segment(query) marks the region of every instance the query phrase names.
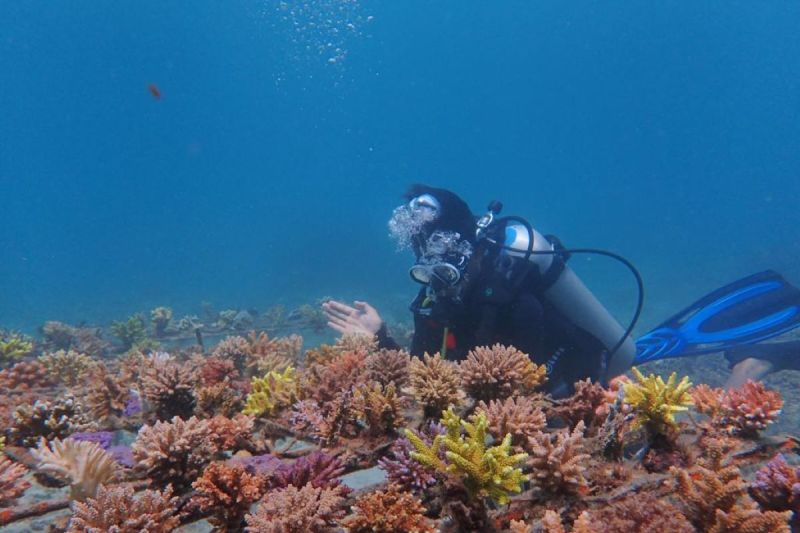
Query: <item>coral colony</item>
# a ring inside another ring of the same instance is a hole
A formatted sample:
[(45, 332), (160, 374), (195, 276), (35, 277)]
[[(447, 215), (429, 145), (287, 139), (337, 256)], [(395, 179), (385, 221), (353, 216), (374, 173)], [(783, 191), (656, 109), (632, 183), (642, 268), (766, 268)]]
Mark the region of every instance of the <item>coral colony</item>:
[(304, 350), (299, 335), (277, 336), (258, 330), (319, 330), (321, 320), (310, 305), (294, 313), (278, 308), (262, 313), (205, 310), (205, 316), (176, 319), (165, 306), (115, 323), (106, 331), (48, 321), (38, 341), (8, 330), (0, 332), (0, 412), (5, 430), (0, 441), (0, 525), (25, 530), (34, 519), (58, 532), (169, 532), (200, 523), (203, 531), (264, 533), (367, 532), (382, 533), (455, 531), (574, 533), (694, 532), (699, 533), (787, 533), (800, 527), (800, 472), (797, 439), (762, 434), (783, 409), (780, 394), (752, 381), (731, 392), (690, 383), (688, 377), (647, 375), (635, 369), (606, 388), (587, 380), (576, 383), (574, 396), (556, 401), (541, 391), (546, 371), (510, 345), (477, 347), (460, 364), (430, 353), (414, 358), (404, 351), (379, 349), (370, 338), (350, 337)]

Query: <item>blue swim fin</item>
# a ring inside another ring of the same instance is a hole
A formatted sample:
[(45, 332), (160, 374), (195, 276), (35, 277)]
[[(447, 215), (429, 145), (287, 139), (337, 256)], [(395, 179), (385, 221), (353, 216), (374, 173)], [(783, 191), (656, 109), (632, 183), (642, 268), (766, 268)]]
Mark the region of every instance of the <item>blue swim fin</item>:
[(739, 345), (756, 343), (782, 334), (800, 325), (800, 290), (790, 284), (778, 273), (768, 270), (750, 276), (727, 285), (707, 295), (672, 317), (636, 341), (637, 353), (633, 365), (661, 359), (688, 356), (721, 351)]

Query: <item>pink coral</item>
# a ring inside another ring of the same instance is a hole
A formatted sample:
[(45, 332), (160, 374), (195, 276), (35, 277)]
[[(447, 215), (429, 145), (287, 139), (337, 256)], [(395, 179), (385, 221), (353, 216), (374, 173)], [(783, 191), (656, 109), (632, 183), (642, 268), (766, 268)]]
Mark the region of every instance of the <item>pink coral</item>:
[(763, 383), (748, 380), (742, 387), (728, 392), (723, 399), (721, 418), (721, 424), (728, 428), (732, 433), (744, 436), (753, 436), (766, 428), (768, 424), (774, 422), (781, 411), (783, 404), (780, 394), (776, 391), (767, 390)]
[[(307, 484), (321, 488), (329, 488), (342, 486), (339, 477), (345, 473), (345, 467), (338, 458), (321, 452), (314, 452), (300, 458), (291, 464), (282, 466), (277, 469), (270, 482), (271, 488), (284, 488), (290, 485), (300, 488)], [(349, 493), (349, 489), (343, 487), (343, 494)]]
[(529, 437), (533, 437), (546, 427), (547, 422), (544, 413), (541, 408), (536, 405), (535, 399), (525, 396), (520, 397), (511, 397), (504, 400), (491, 400), (488, 404), (482, 401), (476, 407), (475, 416), (484, 412), (488, 420), (491, 434), (501, 438), (508, 434), (512, 434), (512, 445), (519, 450), (525, 448)]
[(391, 485), (385, 489), (364, 494), (357, 499), (353, 506), (354, 513), (344, 523), (350, 533), (434, 533), (436, 530), (432, 521), (424, 516), (425, 508), (422, 504), (413, 494), (404, 491), (396, 485)]
[(763, 509), (779, 511), (794, 511), (796, 517), (800, 518), (800, 467), (788, 465), (783, 455), (779, 454), (757, 472), (754, 480), (749, 489), (750, 494), (753, 498)]
[(96, 496), (84, 502), (74, 502), (73, 507), (73, 514), (66, 533), (94, 533), (103, 532), (126, 533), (168, 533), (174, 531), (180, 524), (177, 510), (178, 498), (173, 496), (170, 487), (163, 492), (147, 490), (135, 498), (133, 488), (129, 486), (104, 487), (100, 486)]
[(268, 492), (262, 500), (256, 512), (246, 516), (247, 533), (334, 533), (337, 529), (337, 523), (345, 514), (344, 506), (345, 502), (341, 488), (320, 488), (307, 485), (300, 488), (290, 485), (285, 488)]
[(584, 424), (581, 420), (570, 434), (568, 429), (563, 429), (553, 434), (541, 433), (529, 440), (528, 448), (530, 452), (531, 477), (535, 484), (545, 491), (552, 493), (585, 493), (588, 488), (588, 484), (585, 477), (586, 467), (589, 455), (584, 452)]
[(241, 531), (244, 525), (245, 514), (249, 511), (250, 506), (261, 498), (265, 489), (266, 479), (256, 474), (249, 473), (242, 465), (231, 465), (223, 463), (212, 463), (206, 468), (201, 476), (192, 485), (195, 490), (195, 494), (192, 498), (192, 504), (197, 507), (204, 513), (210, 514), (209, 522), (220, 531)]
[(5, 507), (14, 504), (15, 500), (21, 496), (30, 486), (30, 483), (22, 479), (27, 471), (24, 466), (12, 462), (4, 456), (0, 456), (0, 507)]

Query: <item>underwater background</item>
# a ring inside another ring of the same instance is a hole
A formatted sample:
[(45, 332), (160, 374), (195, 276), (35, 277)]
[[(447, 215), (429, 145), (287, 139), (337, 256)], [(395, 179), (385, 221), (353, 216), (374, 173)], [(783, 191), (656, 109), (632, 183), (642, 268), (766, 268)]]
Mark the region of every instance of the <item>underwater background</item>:
[[(424, 182), (456, 190), (479, 215), (493, 198), (505, 203), (504, 213), (527, 216), (538, 230), (559, 235), (566, 245), (604, 247), (629, 257), (643, 273), (648, 294), (639, 334), (709, 290), (760, 269), (773, 268), (800, 283), (797, 197), (800, 192), (800, 4), (793, 2), (660, 2), (655, 4), (579, 2), (266, 1), (170, 3), (142, 0), (135, 2), (5, 2), (0, 9), (0, 198), (0, 325), (31, 333), (47, 319), (102, 324), (165, 304), (177, 314), (197, 313), (201, 304), (262, 310), (277, 303), (288, 305), (329, 297), (367, 299), (393, 319), (408, 320), (407, 305), (416, 290), (406, 274), (412, 256), (396, 253), (385, 224), (409, 183)], [(624, 324), (632, 312), (636, 287), (626, 270), (602, 258), (574, 257), (572, 264)]]

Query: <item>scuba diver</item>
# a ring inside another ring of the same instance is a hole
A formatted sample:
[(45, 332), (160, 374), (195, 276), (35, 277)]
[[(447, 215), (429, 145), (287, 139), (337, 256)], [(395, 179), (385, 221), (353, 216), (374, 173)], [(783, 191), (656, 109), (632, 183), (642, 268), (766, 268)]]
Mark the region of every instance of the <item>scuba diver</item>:
[[(566, 249), (556, 237), (539, 234), (523, 217), (499, 216), (503, 205), (492, 201), (486, 214), (476, 218), (466, 203), (452, 191), (415, 184), (406, 195), (406, 203), (395, 209), (388, 226), (399, 247), (412, 249), (417, 260), (408, 273), (422, 287), (411, 305), (415, 327), (410, 349), (412, 355), (440, 353), (450, 360), (463, 360), (472, 348), (498, 343), (516, 347), (548, 370), (548, 390), (555, 398), (571, 394), (575, 381), (588, 378), (606, 384), (608, 380), (627, 371), (633, 365), (664, 358), (725, 351), (731, 363), (740, 367), (737, 380), (750, 373), (767, 372), (781, 365), (762, 359), (771, 349), (741, 350), (744, 346), (782, 334), (800, 324), (800, 291), (771, 271), (756, 274), (711, 293), (636, 341), (630, 336), (643, 305), (642, 279), (631, 263), (614, 253), (595, 249)], [(594, 253), (614, 258), (629, 268), (636, 278), (639, 294), (635, 315), (626, 329), (620, 325), (567, 264), (573, 253)], [(322, 304), (330, 327), (343, 334), (375, 335), (381, 348), (398, 348), (377, 311), (365, 301), (355, 301), (353, 306), (332, 300)]]

